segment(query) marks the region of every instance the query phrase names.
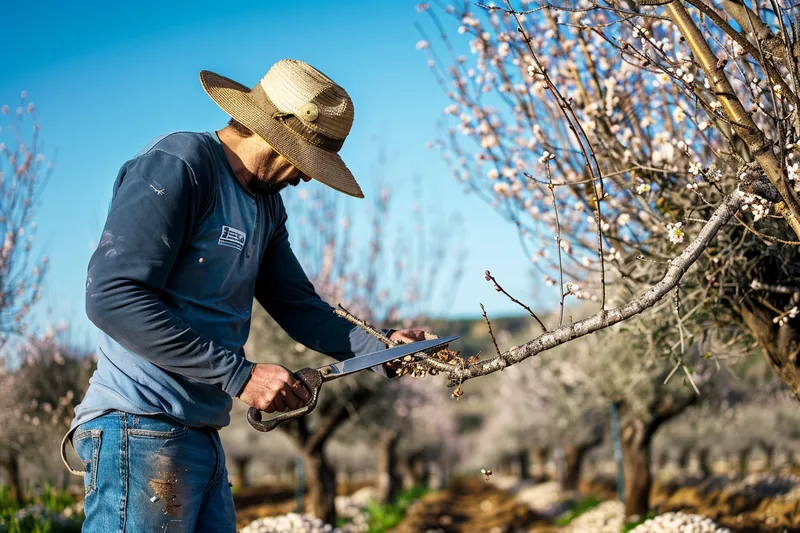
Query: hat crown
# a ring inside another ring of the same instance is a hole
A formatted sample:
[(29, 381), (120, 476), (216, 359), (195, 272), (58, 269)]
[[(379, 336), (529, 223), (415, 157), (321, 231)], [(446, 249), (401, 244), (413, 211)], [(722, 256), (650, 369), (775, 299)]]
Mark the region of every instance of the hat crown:
[(290, 59), (283, 59), (274, 64), (260, 82), (261, 86), (269, 99), (280, 112), (293, 115), (303, 122), (305, 126), (334, 139), (343, 140), (349, 134), (354, 118), (354, 106), (347, 92), (327, 76), (313, 67), (301, 61)]

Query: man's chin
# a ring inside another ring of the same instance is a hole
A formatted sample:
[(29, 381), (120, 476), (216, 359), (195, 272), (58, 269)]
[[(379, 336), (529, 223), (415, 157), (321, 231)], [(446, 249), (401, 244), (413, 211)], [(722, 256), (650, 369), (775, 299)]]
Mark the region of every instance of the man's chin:
[(285, 188), (287, 184), (283, 184), (275, 185), (257, 186), (251, 190), (255, 194), (263, 196), (272, 196), (277, 194)]

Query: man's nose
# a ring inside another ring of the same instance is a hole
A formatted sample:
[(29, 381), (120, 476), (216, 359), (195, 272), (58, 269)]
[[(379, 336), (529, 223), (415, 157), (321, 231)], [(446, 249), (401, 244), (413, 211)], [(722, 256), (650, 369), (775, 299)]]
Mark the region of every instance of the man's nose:
[(311, 177), (301, 173), (301, 178), (304, 182), (308, 182), (311, 181), (312, 178)]

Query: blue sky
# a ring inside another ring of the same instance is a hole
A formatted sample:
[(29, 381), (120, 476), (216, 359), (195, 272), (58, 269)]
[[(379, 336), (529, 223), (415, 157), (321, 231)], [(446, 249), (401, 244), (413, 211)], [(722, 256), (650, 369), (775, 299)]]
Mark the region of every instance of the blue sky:
[[(480, 301), (491, 315), (517, 314), (519, 308), (491, 289), (482, 274), (488, 268), (511, 293), (536, 307), (528, 265), (513, 228), (476, 196), (466, 194), (450, 175), (438, 152), (426, 150), (425, 143), (437, 137), (435, 123), (448, 102), (414, 44), (420, 39), (413, 22), (426, 22), (409, 1), (267, 2), (81, 2), (78, 9), (75, 3), (33, 0), (5, 4), (0, 46), (4, 53), (0, 86), (0, 103), (16, 107), (20, 91), (25, 89), (38, 109), (47, 154), (57, 153), (57, 167), (40, 203), (36, 245), (50, 256), (50, 267), (38, 316), (40, 323), (51, 309), (53, 321), (68, 319), (79, 331), (92, 332), (83, 310), (84, 279), (91, 248), (101, 233), (114, 179), (121, 164), (156, 135), (175, 130), (204, 131), (222, 128), (228, 117), (202, 92), (197, 72), (207, 68), (252, 87), (276, 60), (287, 57), (308, 61), (347, 89), (356, 106), (356, 123), (341, 153), (369, 196), (374, 191), (369, 176), (377, 157), (374, 140), (387, 147), (389, 162), (386, 177), (395, 193), (394, 219), (412, 211), (414, 176), (419, 176), (425, 188), (423, 206), (447, 213), (460, 213), (465, 222), (467, 256), (463, 282), (450, 303), (437, 296), (429, 307), (437, 314), (480, 316)], [(352, 213), (362, 212), (368, 204), (355, 199), (344, 199)], [(356, 232), (367, 221), (355, 217)]]

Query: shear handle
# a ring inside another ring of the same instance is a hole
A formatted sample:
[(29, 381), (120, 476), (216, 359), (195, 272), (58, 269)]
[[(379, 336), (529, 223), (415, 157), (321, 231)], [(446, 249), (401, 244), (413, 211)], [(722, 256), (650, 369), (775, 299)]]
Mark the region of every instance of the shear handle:
[(250, 425), (260, 432), (269, 432), (285, 421), (304, 416), (315, 410), (320, 390), (323, 382), (321, 373), (317, 369), (307, 368), (303, 368), (294, 374), (297, 379), (301, 381), (311, 395), (309, 402), (304, 406), (298, 409), (281, 414), (267, 421), (261, 421), (262, 414), (261, 411), (253, 407), (248, 410), (247, 418)]

